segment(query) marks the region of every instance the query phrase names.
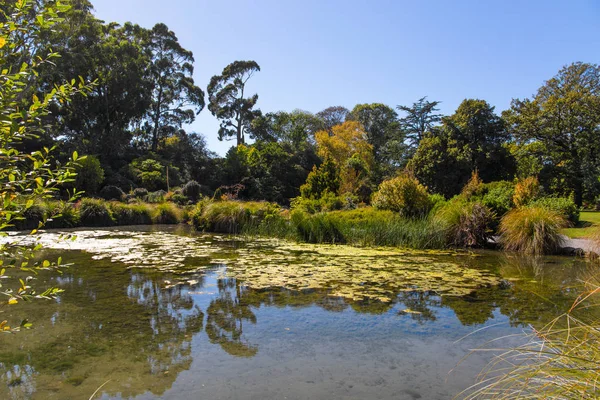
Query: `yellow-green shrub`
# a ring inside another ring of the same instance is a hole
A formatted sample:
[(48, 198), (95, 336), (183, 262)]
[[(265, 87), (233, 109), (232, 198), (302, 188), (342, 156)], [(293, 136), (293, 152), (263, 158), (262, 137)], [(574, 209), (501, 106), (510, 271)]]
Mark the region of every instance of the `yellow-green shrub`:
[(431, 207), (430, 199), (426, 188), (415, 178), (406, 174), (399, 176), (385, 181), (381, 183), (378, 190), (373, 197), (372, 204), (377, 210), (388, 210), (397, 212), (406, 217), (417, 217), (426, 215)]
[(540, 185), (538, 179), (535, 177), (528, 177), (518, 182), (515, 186), (515, 190), (513, 198), (513, 202), (516, 207), (520, 207), (528, 205), (532, 201), (538, 197), (540, 193)]

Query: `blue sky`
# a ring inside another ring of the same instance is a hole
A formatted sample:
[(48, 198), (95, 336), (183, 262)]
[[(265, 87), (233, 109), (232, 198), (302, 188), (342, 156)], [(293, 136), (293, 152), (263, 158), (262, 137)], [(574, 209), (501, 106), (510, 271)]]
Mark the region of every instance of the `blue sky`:
[[(381, 102), (394, 107), (399, 104), (409, 105), (421, 97), (442, 101), (440, 108), (444, 114), (451, 114), (464, 98), (481, 98), (494, 105), (497, 113), (509, 107), (511, 99), (531, 96), (544, 81), (555, 75), (562, 66), (577, 61), (600, 63), (600, 2), (595, 0), (416, 1), (382, 0), (361, 1), (307, 0), (300, 1), (276, 0), (91, 0), (100, 20), (121, 22), (130, 21), (149, 28), (158, 22), (164, 22), (176, 33), (182, 45), (195, 53), (195, 82), (205, 89), (211, 76), (219, 74), (226, 65), (235, 60), (254, 59), (262, 69), (249, 83), (250, 90), (259, 94), (258, 105), (262, 112), (299, 109), (316, 112), (333, 105), (342, 105), (350, 109), (357, 103)], [(218, 122), (206, 108), (188, 130), (205, 134), (210, 148), (223, 155), (234, 142), (219, 142), (216, 137)]]

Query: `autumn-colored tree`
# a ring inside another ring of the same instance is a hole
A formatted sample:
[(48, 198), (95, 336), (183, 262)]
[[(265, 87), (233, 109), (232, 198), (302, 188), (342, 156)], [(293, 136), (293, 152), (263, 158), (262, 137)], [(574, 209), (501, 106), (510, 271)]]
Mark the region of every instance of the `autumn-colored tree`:
[(356, 121), (347, 121), (345, 123), (332, 127), (331, 134), (327, 131), (320, 131), (315, 134), (318, 155), (323, 159), (335, 164), (338, 172), (339, 180), (339, 185), (338, 194), (348, 193), (357, 194), (361, 186), (365, 185), (371, 171), (373, 163), (373, 147), (368, 141), (368, 137), (362, 125)]

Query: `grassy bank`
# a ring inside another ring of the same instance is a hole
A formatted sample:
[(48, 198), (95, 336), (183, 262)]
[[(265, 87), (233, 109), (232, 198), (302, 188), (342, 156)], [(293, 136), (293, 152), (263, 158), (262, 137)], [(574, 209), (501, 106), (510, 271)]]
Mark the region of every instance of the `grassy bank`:
[(578, 223), (573, 227), (566, 228), (561, 230), (561, 233), (569, 237), (574, 239), (581, 238), (591, 238), (600, 231), (600, 212), (588, 211), (584, 211), (580, 213), (580, 219)]
[(84, 198), (74, 204), (60, 201), (49, 201), (34, 203), (24, 214), (24, 218), (13, 221), (13, 230), (27, 230), (36, 229), (40, 226), (40, 222), (45, 222), (45, 228), (58, 229), (80, 227), (102, 227), (132, 225), (175, 224), (189, 221), (189, 213), (185, 207), (181, 207), (173, 203), (167, 202), (156, 204), (140, 202), (126, 203), (115, 201), (107, 201), (99, 199)]

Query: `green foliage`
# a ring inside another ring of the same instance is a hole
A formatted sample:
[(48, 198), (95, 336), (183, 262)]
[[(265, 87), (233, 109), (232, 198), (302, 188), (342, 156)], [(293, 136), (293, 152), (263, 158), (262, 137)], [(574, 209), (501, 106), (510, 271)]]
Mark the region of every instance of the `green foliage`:
[(146, 197), (146, 201), (149, 203), (161, 203), (165, 202), (165, 199), (167, 194), (168, 193), (163, 190), (159, 190), (155, 192), (150, 192)]
[(101, 166), (100, 162), (97, 157), (91, 156), (87, 156), (79, 160), (78, 159), (76, 170), (77, 175), (75, 181), (75, 188), (84, 192), (88, 196), (96, 195), (104, 179), (104, 171)]
[(318, 199), (324, 196), (326, 193), (337, 194), (339, 189), (340, 182), (336, 163), (331, 159), (326, 159), (319, 167), (315, 166), (308, 176), (305, 183), (300, 187), (301, 197), (308, 199)]
[(112, 185), (107, 185), (109, 186), (106, 186), (100, 191), (99, 196), (105, 200), (114, 200), (121, 201), (125, 200), (125, 194), (122, 189), (116, 186)]
[(181, 194), (186, 197), (190, 200), (195, 203), (199, 200), (202, 193), (202, 189), (200, 184), (198, 184), (198, 182), (192, 180), (188, 182), (183, 186), (181, 190)]
[(567, 220), (557, 212), (547, 208), (539, 206), (527, 206), (514, 209), (509, 212), (501, 219), (500, 226), (500, 241), (505, 249), (509, 251), (515, 251), (533, 255), (554, 254), (560, 249), (563, 240), (559, 230), (567, 225)]
[(485, 184), (484, 185), (484, 191), (485, 193), (482, 198), (482, 203), (493, 211), (497, 217), (501, 217), (514, 207), (513, 199), (515, 191), (515, 186), (512, 182), (504, 181), (497, 181)]
[(455, 247), (484, 247), (492, 235), (492, 231), (491, 227), (494, 219), (494, 215), (492, 211), (484, 205), (479, 202), (472, 202), (466, 201), (460, 197), (456, 197), (438, 209), (434, 217), (434, 221), (441, 226), (446, 233), (448, 245)]
[(340, 196), (337, 196), (332, 193), (327, 191), (319, 199), (313, 199), (302, 197), (301, 196), (294, 199), (291, 204), (292, 209), (298, 209), (311, 214), (330, 211), (341, 210), (348, 210), (357, 208), (359, 201), (358, 197), (348, 194)]
[(372, 205), (377, 209), (382, 210), (390, 210), (396, 212), (405, 217), (412, 218), (425, 216), (429, 211), (431, 207), (430, 199), (426, 188), (419, 183), (417, 179), (406, 174), (404, 174), (395, 178), (385, 181), (380, 184), (379, 189), (373, 197)]
[(152, 158), (148, 158), (144, 160), (134, 160), (131, 165), (135, 174), (141, 185), (149, 190), (149, 191), (162, 190), (166, 187), (166, 168), (157, 160)]
[(63, 201), (49, 201), (44, 204), (47, 211), (48, 209), (48, 214), (53, 216), (51, 219), (47, 220), (46, 227), (51, 228), (72, 228), (79, 225), (79, 213), (77, 209), (72, 203)]
[(157, 205), (154, 211), (153, 218), (154, 223), (159, 224), (177, 224), (182, 222), (182, 213), (180, 209), (175, 205), (171, 203), (162, 203)]
[(407, 114), (399, 120), (401, 128), (406, 132), (407, 138), (411, 141), (411, 145), (413, 148), (417, 148), (427, 132), (431, 131), (435, 124), (441, 121), (442, 115), (435, 113), (440, 110), (436, 106), (441, 103), (438, 101), (428, 102), (424, 96), (411, 106), (403, 106), (399, 105), (397, 109)]
[[(74, 180), (74, 163), (78, 157), (77, 152), (64, 164), (58, 165), (52, 158), (53, 148), (38, 146), (31, 151), (22, 151), (27, 142), (34, 142), (42, 135), (47, 135), (43, 122), (50, 114), (50, 109), (57, 104), (67, 104), (75, 94), (88, 92), (90, 88), (81, 80), (79, 84), (74, 81), (60, 85), (55, 82), (46, 86), (50, 91), (33, 90), (33, 84), (39, 75), (39, 71), (45, 67), (52, 68), (59, 55), (51, 51), (44, 51), (39, 44), (43, 34), (61, 21), (61, 14), (70, 8), (58, 0), (52, 7), (44, 3), (34, 9), (32, 2), (20, 1), (13, 4), (10, 15), (4, 15), (0, 23), (0, 134), (0, 187), (0, 231), (10, 228), (18, 221), (29, 217), (30, 221), (41, 219), (35, 228), (42, 227), (48, 217), (40, 204), (41, 200), (48, 199), (58, 192), (59, 187)], [(40, 268), (58, 268), (60, 260), (55, 263), (48, 260), (35, 259), (39, 245), (25, 245), (10, 239), (0, 246), (0, 276), (1, 280), (0, 293), (6, 300), (3, 305), (36, 298), (50, 298), (61, 291), (52, 287), (42, 293), (37, 293), (23, 280), (14, 279), (21, 272), (35, 275)], [(2, 331), (15, 331), (31, 325), (24, 321), (12, 328), (5, 322), (0, 323)], [(70, 201), (74, 200), (77, 194), (72, 194)]]
[(185, 205), (189, 203), (190, 201), (190, 199), (186, 196), (180, 193), (176, 192), (169, 198), (169, 201), (171, 201), (179, 205)]
[(40, 203), (35, 203), (28, 208), (24, 210), (22, 214), (22, 218), (15, 220), (14, 228), (18, 230), (31, 230), (39, 228), (41, 225), (45, 225), (46, 219), (48, 214), (44, 204)]
[(580, 211), (579, 209), (572, 199), (568, 198), (552, 197), (543, 197), (529, 203), (530, 206), (537, 207), (542, 207), (555, 212), (559, 214), (567, 220), (573, 225), (577, 224), (579, 221)]
[(99, 199), (84, 198), (79, 202), (78, 206), (80, 219), (80, 223), (84, 226), (89, 227), (101, 227), (114, 225), (114, 220), (110, 209), (107, 202)]

